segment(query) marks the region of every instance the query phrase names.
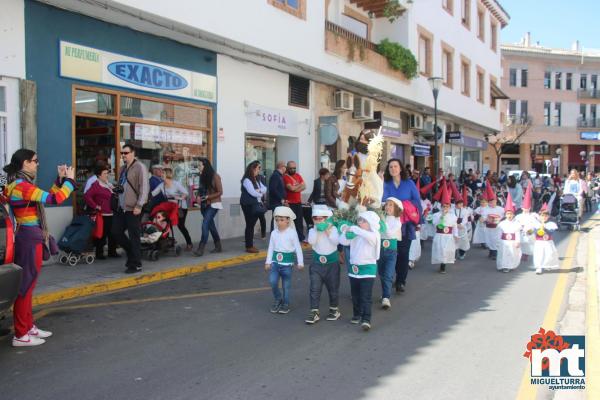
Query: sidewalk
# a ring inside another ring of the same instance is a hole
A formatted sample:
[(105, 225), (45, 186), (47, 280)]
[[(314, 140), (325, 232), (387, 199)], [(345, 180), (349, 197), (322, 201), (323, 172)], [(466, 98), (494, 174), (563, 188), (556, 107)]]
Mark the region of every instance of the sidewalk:
[(141, 273), (133, 274), (125, 274), (125, 255), (118, 259), (110, 258), (103, 260), (97, 260), (91, 265), (81, 263), (73, 267), (52, 261), (44, 265), (34, 293), (33, 306), (42, 305), (116, 290), (189, 275), (205, 271), (237, 265), (265, 258), (268, 245), (267, 239), (255, 238), (255, 246), (262, 251), (257, 254), (246, 253), (243, 238), (230, 238), (222, 241), (223, 247), (223, 252), (218, 254), (210, 254), (213, 247), (212, 240), (208, 244), (204, 256), (196, 257), (190, 252), (183, 251), (179, 257), (167, 255), (163, 256), (156, 261), (143, 260), (143, 269)]

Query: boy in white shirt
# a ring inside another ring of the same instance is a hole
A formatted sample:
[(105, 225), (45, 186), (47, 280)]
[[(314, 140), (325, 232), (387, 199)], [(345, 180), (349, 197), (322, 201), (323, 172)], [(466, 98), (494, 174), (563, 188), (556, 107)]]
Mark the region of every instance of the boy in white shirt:
[(327, 220), (334, 214), (324, 205), (314, 205), (312, 211), (312, 216), (314, 227), (309, 230), (308, 235), (308, 243), (312, 246), (313, 254), (313, 259), (309, 268), (310, 286), (310, 312), (305, 322), (308, 324), (314, 324), (320, 320), (320, 314), (319, 307), (323, 284), (327, 288), (329, 299), (329, 312), (326, 318), (329, 322), (337, 320), (341, 317), (338, 307), (338, 297), (340, 282), (340, 270), (339, 255), (337, 248), (339, 241), (339, 235), (336, 227)]
[[(295, 227), (291, 227), (291, 222), (297, 217), (289, 207), (280, 206), (275, 209), (273, 214), (276, 222), (276, 228), (271, 233), (265, 266), (265, 270), (270, 272), (270, 282), (274, 298), (274, 302), (270, 311), (274, 313), (287, 314), (289, 311), (292, 271), (293, 264), (297, 264), (298, 270), (302, 270), (304, 266), (302, 250)], [(281, 280), (283, 291), (283, 295), (279, 288), (279, 280)]]
[(340, 238), (340, 244), (350, 246), (350, 261), (347, 266), (351, 289), (353, 306), (353, 316), (350, 323), (360, 324), (363, 330), (368, 331), (371, 327), (372, 291), (377, 271), (377, 261), (380, 256), (381, 237), (379, 232), (380, 224), (380, 217), (373, 211), (360, 212), (357, 222), (358, 226), (342, 227), (342, 234)]
[(385, 203), (385, 212), (386, 216), (385, 220), (386, 230), (382, 233), (380, 257), (377, 262), (378, 266), (378, 270), (382, 287), (382, 308), (388, 310), (391, 306), (390, 300), (397, 257), (397, 244), (402, 238), (402, 224), (400, 218), (403, 210), (403, 206), (401, 201), (393, 197), (389, 197)]

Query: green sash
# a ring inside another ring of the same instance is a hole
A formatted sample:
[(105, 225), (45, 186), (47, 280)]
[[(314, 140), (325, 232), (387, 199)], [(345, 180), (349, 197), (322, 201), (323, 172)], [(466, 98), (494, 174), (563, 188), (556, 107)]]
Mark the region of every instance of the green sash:
[(313, 261), (318, 264), (328, 264), (335, 263), (339, 261), (339, 253), (336, 251), (328, 255), (322, 255), (315, 252), (313, 252)]
[(280, 264), (294, 264), (296, 260), (296, 256), (295, 252), (285, 253), (287, 252), (273, 252), (272, 261), (273, 262)]

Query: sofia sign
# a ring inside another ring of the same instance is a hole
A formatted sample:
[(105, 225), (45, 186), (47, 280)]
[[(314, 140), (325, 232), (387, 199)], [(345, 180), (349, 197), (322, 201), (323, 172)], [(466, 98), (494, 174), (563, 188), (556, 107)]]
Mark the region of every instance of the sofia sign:
[(296, 136), (298, 125), (296, 112), (288, 110), (275, 109), (252, 103), (246, 102), (246, 108), (247, 130), (250, 132), (267, 133), (271, 133)]
[(216, 77), (125, 56), (67, 42), (60, 41), (60, 76), (70, 78), (129, 88), (202, 101), (213, 102), (217, 101), (216, 91), (217, 83)]

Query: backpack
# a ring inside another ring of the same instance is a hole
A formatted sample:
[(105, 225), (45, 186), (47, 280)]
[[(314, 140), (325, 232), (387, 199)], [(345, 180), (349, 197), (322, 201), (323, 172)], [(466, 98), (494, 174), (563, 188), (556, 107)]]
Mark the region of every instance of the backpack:
[(421, 220), (418, 208), (409, 200), (402, 200), (403, 208), (402, 219), (402, 223), (410, 222), (415, 225), (419, 225)]

